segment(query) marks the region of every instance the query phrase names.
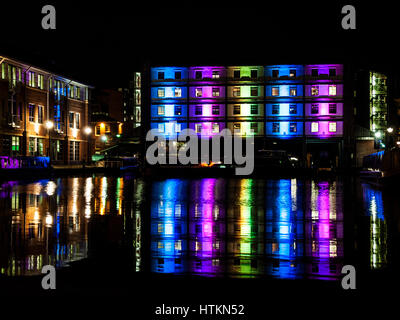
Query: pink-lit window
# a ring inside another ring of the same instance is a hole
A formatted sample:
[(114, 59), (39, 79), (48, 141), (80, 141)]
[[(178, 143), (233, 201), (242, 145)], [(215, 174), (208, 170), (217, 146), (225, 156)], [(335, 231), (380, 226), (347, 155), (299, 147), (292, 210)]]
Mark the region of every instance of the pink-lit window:
[(319, 126), (318, 122), (312, 122), (311, 125), (311, 132), (312, 132), (314, 133), (319, 131)]
[(196, 88), (196, 92), (195, 90), (196, 97), (202, 97), (202, 88)]
[(329, 125), (329, 132), (336, 132), (337, 130), (336, 122), (330, 122)]
[(336, 85), (330, 85), (329, 88), (329, 95), (332, 96), (336, 96), (337, 92), (336, 87)]
[(311, 95), (314, 96), (318, 96), (319, 94), (319, 87), (317, 86), (312, 86), (311, 89)]

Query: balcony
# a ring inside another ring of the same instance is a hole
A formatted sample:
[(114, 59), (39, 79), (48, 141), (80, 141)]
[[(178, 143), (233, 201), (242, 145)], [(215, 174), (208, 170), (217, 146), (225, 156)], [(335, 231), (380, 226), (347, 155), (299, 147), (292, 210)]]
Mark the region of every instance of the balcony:
[(19, 115), (8, 115), (7, 119), (7, 123), (9, 127), (16, 129), (20, 129), (22, 126), (23, 125), (22, 120), (21, 120)]

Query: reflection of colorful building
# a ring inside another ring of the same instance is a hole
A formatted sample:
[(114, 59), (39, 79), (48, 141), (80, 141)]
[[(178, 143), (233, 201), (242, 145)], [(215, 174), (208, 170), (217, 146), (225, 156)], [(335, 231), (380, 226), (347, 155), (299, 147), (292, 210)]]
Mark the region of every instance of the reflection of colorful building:
[(387, 264), (387, 226), (384, 215), (384, 211), (382, 195), (382, 191), (375, 190), (366, 184), (362, 184), (363, 194), (363, 201), (370, 220), (369, 236), (370, 266), (373, 269), (381, 268)]
[(187, 182), (176, 179), (171, 179), (161, 182), (157, 182), (153, 183), (151, 210), (151, 268), (153, 272), (164, 273), (180, 273), (185, 271), (187, 244), (187, 229), (186, 225), (187, 217), (187, 209), (186, 205), (187, 197)]
[(341, 274), (343, 263), (343, 216), (342, 199), (336, 197), (337, 183), (321, 182), (317, 183), (313, 181), (306, 187), (307, 199), (311, 200), (306, 202), (305, 229), (306, 248), (305, 255), (308, 262), (306, 265), (306, 276), (311, 278), (326, 279), (337, 279)]
[(303, 276), (304, 268), (303, 260), (304, 254), (304, 214), (302, 204), (304, 196), (302, 190), (303, 185), (299, 183), (296, 179), (287, 180), (269, 181), (266, 187), (266, 224), (265, 249), (267, 257), (266, 271), (267, 273), (280, 278), (296, 278)]
[(189, 243), (190, 265), (189, 269), (192, 273), (207, 275), (215, 275), (222, 274), (224, 270), (225, 240), (225, 209), (224, 205), (225, 195), (225, 181), (222, 179), (201, 179), (193, 182), (191, 188), (189, 214)]

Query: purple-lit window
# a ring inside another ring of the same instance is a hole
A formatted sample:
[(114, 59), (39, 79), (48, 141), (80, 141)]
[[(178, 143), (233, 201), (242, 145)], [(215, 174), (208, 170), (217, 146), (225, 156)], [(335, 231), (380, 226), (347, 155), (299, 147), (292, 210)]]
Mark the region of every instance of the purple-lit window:
[(202, 115), (202, 106), (196, 106), (195, 109), (195, 115)]
[(311, 95), (314, 96), (318, 96), (319, 94), (319, 87), (317, 86), (312, 86), (311, 89)]
[(312, 69), (311, 72), (311, 76), (314, 77), (318, 77), (318, 69)]
[(272, 114), (279, 114), (280, 110), (280, 106), (278, 105), (272, 105)]
[(251, 109), (250, 111), (251, 115), (257, 115), (258, 113), (258, 105), (251, 105)]
[(241, 93), (241, 91), (240, 87), (234, 87), (233, 90), (233, 96), (238, 97), (240, 97)]
[(251, 78), (254, 79), (258, 78), (258, 70), (251, 70)]
[(294, 115), (292, 114), (297, 114), (297, 105), (290, 105), (289, 108), (289, 114)]
[(196, 71), (195, 74), (195, 78), (198, 80), (202, 79), (202, 71)]
[(175, 74), (175, 79), (177, 80), (181, 80), (181, 72), (180, 71), (176, 71)]
[(295, 87), (290, 87), (290, 96), (297, 96), (297, 88)]
[(279, 87), (272, 87), (272, 96), (279, 96)]
[(241, 111), (241, 106), (239, 105), (234, 105), (233, 114), (236, 115), (240, 115)]
[(196, 97), (202, 97), (202, 88), (197, 88), (196, 87), (195, 92)]
[(158, 72), (158, 80), (164, 80), (164, 72)]
[(218, 106), (213, 106), (212, 109), (212, 115), (219, 115), (220, 113), (220, 107)]
[(280, 131), (280, 124), (278, 123), (273, 123), (272, 126), (272, 132), (275, 133), (279, 133)]
[(240, 70), (234, 70), (234, 73), (233, 74), (235, 79), (240, 79)]
[(336, 76), (336, 69), (335, 68), (331, 68), (330, 70), (329, 68), (329, 76), (333, 76), (332, 77)]
[(277, 78), (279, 77), (279, 70), (272, 70), (272, 77)]
[(258, 87), (251, 87), (251, 93), (250, 91), (251, 95), (252, 96), (258, 96)]
[(329, 113), (332, 114), (336, 114), (337, 112), (337, 105), (335, 104), (329, 104)]
[(336, 96), (337, 92), (337, 90), (336, 85), (330, 85), (329, 88), (329, 95), (332, 96)]
[(213, 79), (217, 79), (220, 78), (220, 75), (218, 71), (212, 71), (212, 77)]
[(317, 104), (312, 104), (311, 107), (311, 114), (318, 114), (319, 112), (319, 105)]
[(220, 88), (212, 88), (212, 93), (213, 97), (219, 97), (220, 95)]
[(289, 131), (292, 133), (296, 133), (297, 131), (297, 123), (290, 123), (289, 127)]

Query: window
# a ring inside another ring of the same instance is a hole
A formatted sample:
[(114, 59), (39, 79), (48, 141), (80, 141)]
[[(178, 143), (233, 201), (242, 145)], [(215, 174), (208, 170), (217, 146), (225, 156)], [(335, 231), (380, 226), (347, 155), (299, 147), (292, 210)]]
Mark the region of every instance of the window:
[(95, 135), (98, 136), (100, 135), (101, 131), (100, 130), (100, 126), (96, 126), (95, 131)]
[(318, 77), (318, 69), (312, 69), (311, 72), (311, 76), (314, 77)]
[(234, 87), (233, 90), (233, 96), (236, 97), (240, 97), (241, 93), (241, 91), (240, 87)]
[(34, 122), (35, 120), (35, 106), (33, 104), (29, 104), (28, 106), (29, 112), (29, 120), (30, 122)]
[(219, 115), (220, 113), (220, 107), (218, 106), (212, 106), (212, 115)]
[(254, 122), (256, 123), (251, 123), (250, 125), (250, 129), (251, 131), (252, 129), (253, 133), (257, 133), (258, 131), (258, 123)]
[(180, 71), (176, 71), (175, 74), (175, 79), (177, 80), (181, 80), (181, 72)]
[(289, 108), (289, 114), (294, 115), (292, 114), (297, 114), (297, 105), (290, 105)]
[(164, 80), (164, 72), (158, 72), (158, 80)]
[(311, 114), (318, 114), (319, 112), (319, 105), (317, 104), (312, 104), (311, 107)]
[(41, 89), (42, 89), (44, 88), (43, 83), (44, 85), (43, 80), (43, 75), (38, 74), (40, 75), (38, 75), (37, 87)]
[(180, 88), (175, 88), (174, 91), (174, 96), (177, 97), (181, 97), (182, 93), (182, 89)]
[(197, 133), (201, 133), (202, 129), (202, 125), (198, 123), (196, 123), (195, 126), (195, 132)]
[(196, 106), (195, 109), (195, 115), (202, 115), (202, 106)]
[(241, 111), (241, 106), (239, 105), (234, 105), (233, 114), (236, 115), (240, 115)]
[(240, 70), (234, 70), (234, 78), (236, 79), (240, 79), (241, 74), (240, 76)]
[(42, 124), (43, 122), (43, 106), (38, 106), (38, 123)]
[(196, 87), (195, 92), (196, 97), (202, 97), (202, 88), (197, 88)]
[(81, 93), (80, 95), (81, 89), (79, 87), (75, 87), (76, 92), (75, 95), (76, 100), (77, 99), (81, 99)]
[(336, 132), (337, 128), (336, 127), (336, 122), (330, 122), (329, 125), (329, 132)]
[(213, 123), (212, 126), (212, 132), (214, 133), (218, 133), (219, 131), (219, 123)]
[(289, 132), (294, 133), (298, 132), (297, 131), (297, 123), (290, 123), (289, 128)]
[(329, 113), (332, 114), (336, 114), (337, 112), (337, 105), (335, 104), (329, 104)]
[(18, 136), (12, 136), (12, 151), (19, 151), (20, 147), (20, 137)]
[(234, 133), (240, 133), (241, 129), (241, 124), (239, 123), (234, 123), (233, 126)]
[(279, 96), (279, 87), (272, 87), (272, 96)]
[(80, 142), (76, 141), (71, 141), (70, 144), (70, 156), (69, 154), (70, 161), (79, 161), (80, 149)]
[(251, 105), (251, 109), (250, 112), (251, 110), (251, 115), (257, 115), (258, 113), (258, 105)]
[(258, 87), (251, 87), (251, 91), (250, 92), (251, 96), (258, 96)]
[(314, 96), (318, 96), (319, 94), (319, 87), (317, 86), (312, 86), (311, 89), (311, 95)]
[(160, 115), (164, 115), (165, 113), (165, 107), (163, 106), (158, 106), (158, 110), (157, 114)]
[(254, 79), (258, 78), (258, 70), (251, 70), (251, 78)]
[(219, 97), (220, 95), (220, 88), (212, 88), (212, 93), (213, 97)]
[(80, 113), (75, 113), (75, 128), (78, 129), (80, 128)]
[(75, 113), (71, 112), (69, 114), (69, 127), (72, 128), (74, 127), (74, 114)]
[(335, 68), (331, 68), (330, 70), (329, 68), (329, 76), (336, 76), (336, 69)]
[(109, 125), (105, 125), (105, 132), (108, 133), (110, 132), (110, 126)]
[(280, 124), (278, 123), (272, 123), (272, 132), (275, 133), (279, 133), (280, 131)]
[(165, 127), (164, 123), (159, 123), (158, 126), (158, 131), (159, 133), (163, 133), (165, 131)]
[(175, 126), (175, 132), (177, 133), (181, 132), (181, 124), (180, 123), (176, 123)]
[(212, 73), (212, 77), (213, 79), (217, 79), (220, 78), (220, 75), (218, 71), (213, 71)]
[(329, 95), (332, 96), (336, 96), (336, 91), (337, 93), (336, 86), (337, 85), (330, 85), (329, 88)]
[(278, 78), (279, 76), (279, 70), (272, 70), (272, 77), (274, 78)]
[(290, 96), (296, 96), (297, 94), (297, 87), (290, 87)]
[(28, 74), (28, 85), (32, 87), (36, 86), (35, 85), (35, 73), (31, 71), (29, 71)]
[(195, 74), (195, 78), (199, 80), (200, 79), (202, 79), (202, 71), (196, 71)]
[(158, 97), (164, 97), (165, 95), (165, 89), (163, 88), (158, 88)]
[(311, 132), (312, 132), (314, 133), (319, 131), (319, 126), (318, 122), (312, 122), (311, 125)]
[(175, 116), (182, 115), (182, 107), (180, 106), (175, 106), (174, 109), (174, 114), (177, 115)]
[(280, 106), (278, 105), (272, 105), (272, 114), (279, 114), (280, 112)]
[(296, 77), (296, 70), (294, 69), (290, 69), (289, 74), (290, 77)]

